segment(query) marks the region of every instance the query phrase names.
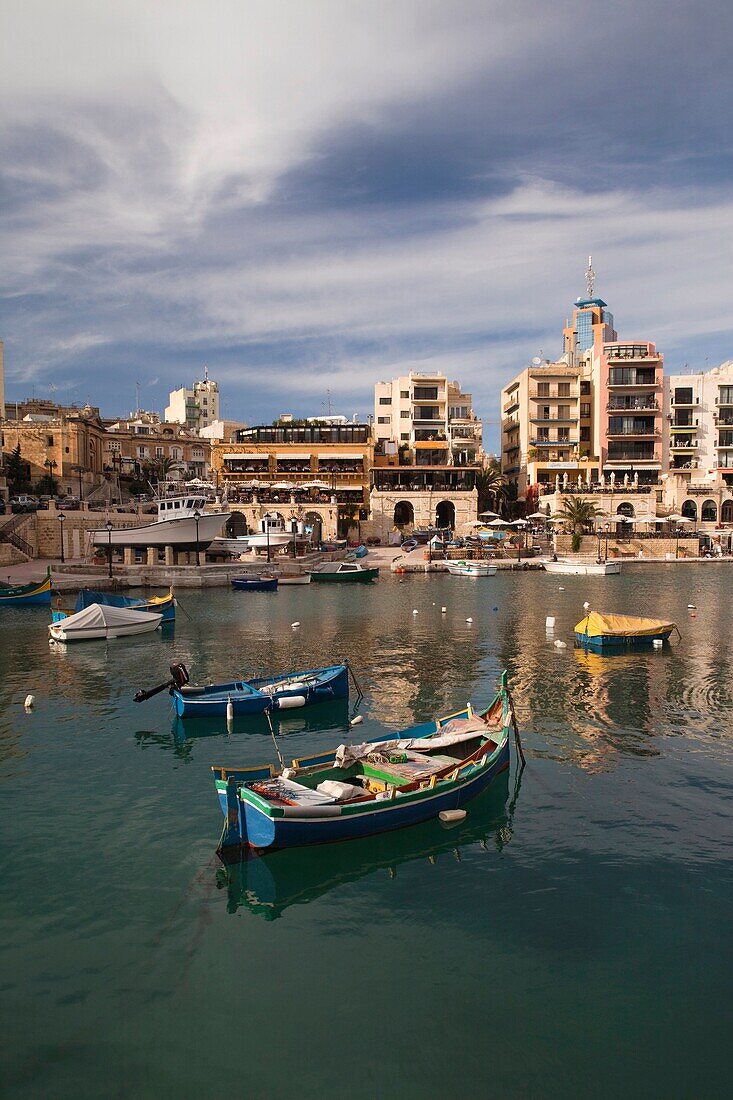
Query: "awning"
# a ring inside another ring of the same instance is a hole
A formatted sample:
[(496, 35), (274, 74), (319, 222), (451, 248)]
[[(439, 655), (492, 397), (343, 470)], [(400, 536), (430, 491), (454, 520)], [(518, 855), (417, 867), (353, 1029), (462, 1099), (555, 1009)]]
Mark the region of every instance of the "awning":
[(278, 452), (276, 455), (276, 460), (293, 460), (297, 461), (306, 460), (310, 460), (311, 455), (307, 453), (282, 453)]
[(443, 449), (449, 447), (448, 441), (440, 441), (437, 440), (433, 441), (416, 441), (414, 445), (416, 449)]
[(258, 454), (246, 453), (225, 453), (222, 457), (224, 461), (241, 460), (245, 460), (249, 461), (254, 460), (258, 460), (268, 462), (269, 458), (269, 454), (256, 453)]
[(319, 453), (317, 456), (319, 460), (339, 460), (362, 461), (366, 457), (364, 453)]

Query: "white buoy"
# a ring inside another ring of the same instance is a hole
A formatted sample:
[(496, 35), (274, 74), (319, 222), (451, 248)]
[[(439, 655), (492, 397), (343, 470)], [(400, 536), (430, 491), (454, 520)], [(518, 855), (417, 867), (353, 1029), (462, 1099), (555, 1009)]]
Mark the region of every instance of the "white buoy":
[(35, 698), (32, 694), (28, 694), (25, 699), (24, 706), (26, 710), (31, 710), (33, 707), (35, 702)]
[(690, 610), (696, 610), (696, 605), (688, 604), (687, 607)]
[(447, 609), (444, 605), (442, 608), (441, 606), (441, 613), (443, 614), (447, 613)]
[(356, 715), (350, 722), (350, 726), (355, 726), (363, 723), (364, 720), (362, 715)]
[(300, 627), (300, 625), (301, 625), (299, 621), (296, 621), (292, 623), (291, 626), (293, 629)]
[(228, 723), (233, 720), (234, 716), (234, 708), (233, 703), (229, 695), (227, 699), (226, 714), (226, 719)]
[(555, 625), (556, 620), (554, 616), (546, 616), (546, 632), (550, 633), (554, 631)]
[(412, 613), (413, 615), (417, 615), (418, 613), (418, 609), (413, 609)]
[(554, 646), (559, 649), (562, 649), (567, 648), (567, 644), (559, 639), (554, 641)]
[(564, 591), (565, 590), (563, 586), (559, 586), (558, 590), (560, 591)]
[(439, 819), (443, 824), (454, 825), (466, 819), (467, 811), (463, 809), (451, 809), (442, 811), (439, 814)]
[(585, 601), (583, 604), (583, 608), (587, 610), (588, 609), (590, 605), (588, 601)]
[(473, 618), (471, 617), (467, 617), (466, 622), (470, 624), (473, 623)]

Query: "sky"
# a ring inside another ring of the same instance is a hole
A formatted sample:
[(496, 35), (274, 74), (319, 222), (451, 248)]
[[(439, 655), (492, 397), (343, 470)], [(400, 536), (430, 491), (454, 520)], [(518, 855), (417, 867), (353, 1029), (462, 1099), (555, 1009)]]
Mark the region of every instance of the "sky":
[(512, 0), (185, 0), (26, 0), (5, 8), (0, 46), (2, 241), (0, 338), (5, 342), (7, 399), (34, 395), (100, 406), (108, 416), (134, 410), (139, 381), (141, 406), (163, 411), (169, 390), (201, 376), (205, 363), (221, 387), (224, 415), (256, 425), (287, 411), (300, 415), (369, 413), (374, 382), (408, 372), (440, 370), (472, 392), (488, 444), (496, 444), (499, 388), (537, 355), (559, 356), (562, 326), (585, 287), (584, 270), (592, 252), (597, 292), (609, 303), (621, 338), (655, 340), (669, 371), (703, 370), (733, 356), (733, 308), (729, 286), (733, 239), (733, 143), (729, 106), (733, 99), (733, 6), (726, 0), (690, 3)]

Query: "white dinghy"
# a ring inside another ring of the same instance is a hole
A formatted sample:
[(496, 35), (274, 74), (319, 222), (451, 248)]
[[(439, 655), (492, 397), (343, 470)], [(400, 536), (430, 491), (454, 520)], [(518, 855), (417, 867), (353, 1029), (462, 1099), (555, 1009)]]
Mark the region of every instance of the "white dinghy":
[(48, 626), (52, 641), (64, 642), (116, 638), (151, 632), (161, 626), (162, 614), (145, 612), (125, 607), (119, 607), (94, 603), (76, 613)]

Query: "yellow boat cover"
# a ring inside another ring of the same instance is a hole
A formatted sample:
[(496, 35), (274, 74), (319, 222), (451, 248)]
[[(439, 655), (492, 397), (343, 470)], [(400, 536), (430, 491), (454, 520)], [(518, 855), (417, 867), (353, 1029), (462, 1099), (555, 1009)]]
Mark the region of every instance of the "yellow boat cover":
[(603, 614), (596, 612), (591, 612), (574, 627), (576, 633), (594, 637), (605, 635), (620, 637), (642, 637), (655, 635), (674, 628), (674, 623), (649, 618), (612, 614)]

